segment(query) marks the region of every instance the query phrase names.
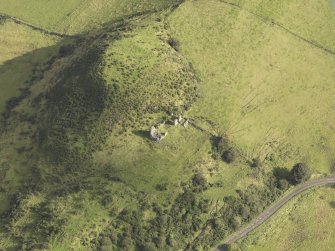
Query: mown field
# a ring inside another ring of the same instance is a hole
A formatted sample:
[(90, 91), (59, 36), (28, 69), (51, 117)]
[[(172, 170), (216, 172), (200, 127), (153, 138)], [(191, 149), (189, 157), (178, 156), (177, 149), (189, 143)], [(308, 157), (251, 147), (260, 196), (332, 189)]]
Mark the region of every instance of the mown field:
[[(183, 2), (159, 0), (149, 1), (92, 0), (55, 2), (51, 1), (0, 1), (0, 12), (46, 30), (79, 35), (71, 38), (49, 35), (9, 20), (0, 21), (0, 32), (6, 35), (0, 38), (0, 98), (1, 125), (0, 142), (0, 249), (11, 250), (208, 250), (245, 224), (294, 185), (289, 171), (297, 162), (304, 162), (310, 167), (313, 178), (332, 173), (335, 137), (333, 124), (335, 66), (334, 11), (328, 1), (255, 1), (192, 0)], [(327, 219), (298, 221), (305, 213), (318, 214), (322, 212), (332, 220), (332, 189), (319, 189), (294, 200), (270, 222), (263, 226), (273, 238), (266, 241), (258, 231), (236, 246), (241, 249), (272, 250), (282, 235), (285, 241), (277, 249), (297, 250), (312, 245), (309, 241), (297, 246), (300, 239), (306, 236), (318, 236), (320, 244), (327, 251), (333, 231)], [(162, 142), (153, 142), (148, 131), (154, 125), (168, 135)], [(178, 115), (190, 120), (188, 126), (173, 125)], [(318, 223), (329, 226), (329, 231), (318, 235)], [(283, 221), (289, 211), (291, 215), (286, 232)]]

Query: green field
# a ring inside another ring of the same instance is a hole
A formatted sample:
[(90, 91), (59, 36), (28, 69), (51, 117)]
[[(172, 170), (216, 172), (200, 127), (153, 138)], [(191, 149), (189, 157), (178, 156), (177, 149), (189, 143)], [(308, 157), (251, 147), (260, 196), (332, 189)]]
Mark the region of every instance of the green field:
[(175, 3), (179, 1), (175, 0), (170, 1), (166, 0), (144, 0), (86, 0), (62, 0), (57, 2), (48, 0), (34, 0), (30, 1), (20, 0), (16, 0), (9, 2), (4, 0), (0, 0), (0, 15), (1, 13), (13, 16), (26, 22), (48, 30), (62, 32), (70, 34), (75, 34), (87, 31), (91, 29), (99, 27), (104, 23), (114, 21), (127, 16), (138, 13), (163, 8)]
[(237, 249), (246, 250), (305, 250), (310, 249), (331, 250), (334, 245), (334, 236), (333, 225), (335, 221), (334, 198), (334, 188), (321, 188), (306, 193), (293, 200), (286, 205), (272, 218), (266, 223), (245, 239), (236, 245)]
[[(24, 21), (19, 24), (8, 18), (0, 18), (0, 79), (0, 250), (125, 250), (129, 251), (150, 250), (209, 250), (250, 221), (295, 185), (290, 170), (296, 163), (303, 162), (309, 166), (312, 179), (329, 175), (334, 171), (335, 138), (333, 125), (335, 65), (335, 9), (328, 0), (289, 1), (197, 0), (178, 1), (158, 0), (151, 1), (91, 0), (52, 1), (30, 0), (0, 1), (0, 13)], [(307, 192), (291, 201), (260, 228), (235, 245), (236, 250), (298, 250), (315, 249), (330, 250), (333, 245), (334, 188), (321, 188)], [(168, 135), (159, 143), (150, 138), (150, 126), (156, 126), (160, 132)], [(74, 37), (52, 35), (36, 28), (63, 33)], [(181, 124), (173, 125), (179, 116), (183, 116)]]
[[(181, 49), (185, 56), (190, 59), (202, 80), (201, 90), (202, 98), (191, 110), (193, 116), (200, 114), (212, 120), (237, 142), (247, 156), (273, 160), (270, 166), (291, 164), (299, 159), (309, 163), (316, 173), (328, 173), (334, 149), (333, 127), (330, 112), (335, 105), (333, 98), (334, 91), (331, 85), (334, 78), (334, 55), (312, 46), (282, 29), (263, 21), (250, 13), (227, 5), (218, 1), (189, 1), (170, 17), (171, 33), (182, 43)], [(319, 30), (308, 31), (314, 41), (333, 41), (331, 29), (334, 22), (321, 26)], [(330, 10), (325, 7), (309, 18), (316, 20), (323, 18), (323, 13)], [(260, 13), (265, 17), (270, 17), (265, 6), (265, 11)], [(287, 24), (283, 24), (290, 28), (290, 20)], [(330, 37), (324, 37), (326, 32)], [(297, 27), (295, 32), (300, 32)]]
[(12, 21), (8, 21), (1, 25), (0, 26), (0, 32), (2, 35), (0, 39), (0, 48), (1, 52), (0, 57), (0, 74), (1, 82), (0, 105), (0, 112), (1, 114), (4, 110), (5, 101), (9, 98), (19, 94), (18, 88), (23, 88), (27, 85), (24, 82), (30, 78), (33, 65), (36, 65), (50, 57), (50, 50), (46, 47), (51, 47), (56, 44), (59, 40), (57, 37), (51, 37), (32, 30), (31, 28), (26, 27), (16, 24)]
[(59, 1), (41, 0), (31, 0), (33, 1), (17, 0), (12, 1), (0, 0), (0, 13), (2, 13), (16, 17), (26, 22), (52, 30), (55, 29), (69, 16), (82, 4), (86, 2), (90, 2), (92, 1), (74, 0), (63, 0)]

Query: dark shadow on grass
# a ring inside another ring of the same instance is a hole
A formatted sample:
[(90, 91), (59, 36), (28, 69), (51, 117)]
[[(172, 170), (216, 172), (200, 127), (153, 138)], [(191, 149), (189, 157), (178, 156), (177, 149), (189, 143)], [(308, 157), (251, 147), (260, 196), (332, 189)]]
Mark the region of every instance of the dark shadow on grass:
[(151, 133), (147, 130), (135, 130), (131, 132), (133, 132), (133, 134), (134, 134), (145, 139), (151, 139), (150, 134)]
[(212, 145), (212, 149), (213, 149), (217, 150), (220, 142), (222, 138), (223, 137), (213, 135), (213, 136), (210, 137), (211, 145)]
[(335, 209), (335, 201), (332, 201), (329, 203), (332, 208)]
[(229, 249), (229, 246), (226, 244), (221, 244), (223, 245), (219, 245), (217, 248), (217, 250), (221, 251), (225, 251)]
[(277, 167), (273, 169), (273, 174), (278, 180), (283, 179), (290, 180), (291, 176), (290, 178), (290, 172), (287, 168), (283, 167)]

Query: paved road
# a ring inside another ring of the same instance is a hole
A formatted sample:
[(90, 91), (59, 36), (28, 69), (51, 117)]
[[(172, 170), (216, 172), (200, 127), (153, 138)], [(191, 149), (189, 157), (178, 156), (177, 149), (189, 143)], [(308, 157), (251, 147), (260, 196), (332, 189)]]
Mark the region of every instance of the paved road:
[(276, 212), (286, 203), (291, 199), (297, 195), (311, 188), (318, 186), (322, 186), (331, 184), (335, 184), (335, 175), (330, 177), (317, 179), (315, 180), (311, 180), (295, 188), (295, 189), (262, 213), (248, 225), (245, 228), (229, 237), (223, 244), (217, 247), (216, 251), (221, 251), (225, 250), (226, 245), (233, 243), (237, 241), (245, 236), (256, 228), (262, 224)]

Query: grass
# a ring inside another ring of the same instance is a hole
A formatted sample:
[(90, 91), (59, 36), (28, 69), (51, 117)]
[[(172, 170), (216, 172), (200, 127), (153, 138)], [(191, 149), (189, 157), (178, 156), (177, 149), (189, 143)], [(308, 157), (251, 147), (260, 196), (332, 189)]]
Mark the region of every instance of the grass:
[(305, 193), (290, 201), (271, 218), (247, 237), (237, 243), (237, 247), (241, 249), (254, 250), (313, 250), (317, 249), (324, 250), (331, 250), (334, 245), (334, 235), (333, 226), (335, 219), (335, 213), (333, 205), (334, 197), (334, 188), (319, 188)]
[[(170, 1), (166, 0), (157, 0), (153, 1), (145, 0), (88, 0), (62, 0), (57, 2), (51, 1), (34, 0), (32, 1), (16, 0), (9, 2), (4, 0), (0, 0), (0, 13), (4, 13), (18, 18), (24, 21), (48, 30), (62, 32), (70, 34), (76, 34), (100, 27), (104, 23), (116, 20), (135, 13), (153, 10), (167, 7), (172, 4), (177, 2), (177, 0)], [(47, 11), (48, 15), (44, 15)]]
[[(247, 156), (273, 160), (268, 162), (272, 166), (284, 165), (289, 166), (300, 160), (309, 163), (315, 173), (328, 173), (334, 147), (334, 142), (332, 122), (329, 115), (335, 104), (332, 98), (334, 91), (329, 88), (334, 78), (334, 70), (335, 61), (334, 56), (310, 45), (283, 30), (268, 24), (248, 12), (226, 5), (219, 1), (188, 1), (175, 12), (170, 18), (171, 33), (181, 42), (181, 51), (191, 62), (202, 80), (201, 91), (201, 99), (193, 106), (190, 114), (207, 117), (223, 128), (226, 133), (232, 136), (237, 144)], [(315, 13), (309, 18), (319, 20), (323, 18), (323, 13), (329, 11), (323, 4), (324, 10)], [(267, 12), (260, 8), (259, 12), (266, 16)], [(331, 33), (328, 28), (329, 40), (331, 40)], [(287, 22), (296, 24), (295, 19)], [(321, 35), (315, 30), (315, 37)], [(322, 27), (319, 32), (323, 30), (328, 27)]]
[(170, 1), (166, 0), (156, 0), (152, 1), (146, 0), (128, 0), (124, 1), (120, 0), (95, 0), (93, 1), (85, 1), (60, 25), (60, 29), (63, 29), (70, 33), (77, 33), (81, 31), (85, 31), (89, 30), (93, 28), (100, 27), (104, 23), (116, 20), (129, 15), (136, 13), (148, 11), (167, 7), (172, 4), (178, 2), (177, 0)]
[[(153, 114), (148, 117), (142, 112), (144, 119), (135, 114), (130, 113), (130, 120), (125, 127), (131, 128), (124, 134), (118, 135), (118, 130), (123, 128), (116, 128), (110, 136), (106, 145), (102, 150), (95, 153), (95, 162), (100, 166), (110, 166), (114, 174), (120, 177), (129, 185), (140, 191), (144, 191), (151, 194), (161, 194), (154, 189), (158, 184), (167, 182), (170, 188), (166, 196), (156, 199), (162, 202), (169, 196), (173, 198), (182, 182), (189, 179), (197, 171), (207, 173), (208, 178), (214, 182), (223, 180), (225, 193), (219, 190), (207, 192), (210, 199), (221, 199), (226, 195), (235, 193), (234, 189), (239, 179), (243, 179), (249, 172), (245, 169), (240, 169), (244, 164), (236, 164), (236, 169), (212, 160), (210, 155), (211, 143), (208, 136), (192, 128), (174, 127), (170, 125), (165, 126), (169, 136), (159, 144), (151, 143), (146, 133), (153, 124), (160, 122), (165, 117), (160, 114), (155, 114), (155, 110), (169, 110), (173, 113), (172, 107), (182, 107), (192, 100), (194, 81), (191, 76), (184, 73), (188, 71), (188, 64), (183, 57), (166, 43), (170, 35), (161, 23), (150, 17), (148, 27), (136, 29), (126, 34), (126, 36), (109, 45), (105, 53), (105, 61), (104, 76), (109, 86), (116, 85), (122, 92), (126, 91), (135, 94), (123, 101), (120, 111), (134, 99), (137, 107), (154, 107)], [(189, 116), (187, 111), (184, 116)]]
[(36, 66), (39, 62), (50, 57), (50, 50), (39, 50), (39, 49), (52, 46), (58, 42), (57, 38), (45, 35), (24, 26), (18, 25), (11, 21), (7, 21), (2, 25), (0, 25), (0, 31), (3, 35), (0, 39), (0, 48), (1, 52), (0, 59), (0, 70), (1, 86), (2, 90), (0, 94), (0, 113), (4, 112), (5, 101), (9, 98), (19, 94), (18, 88), (24, 88), (27, 84), (23, 83), (30, 78), (31, 72), (35, 64)]
[[(169, 134), (165, 141), (157, 145), (149, 140), (148, 133), (151, 126), (162, 121), (170, 109), (172, 113), (174, 108), (183, 112), (184, 106), (192, 102), (196, 85), (192, 75), (189, 71), (186, 60), (170, 47), (166, 42), (168, 35), (162, 26), (162, 22), (157, 22), (151, 17), (146, 28), (136, 28), (124, 37), (109, 45), (105, 53), (105, 67), (103, 72), (108, 86), (116, 86), (120, 93), (133, 93), (132, 97), (125, 95), (126, 99), (121, 99), (119, 110), (124, 110), (126, 122), (115, 128), (114, 133), (110, 134), (106, 146), (101, 150), (96, 152), (94, 159), (98, 166), (110, 166), (113, 173), (118, 176), (137, 191), (144, 191), (153, 195), (157, 194), (156, 185), (165, 182), (170, 184), (169, 195), (173, 194), (175, 189), (179, 190), (180, 182), (189, 178), (192, 174), (192, 164), (207, 155), (207, 149), (210, 149), (210, 143), (206, 136), (200, 134), (191, 128), (175, 127), (166, 124), (165, 129)], [(119, 131), (123, 132), (125, 127), (127, 131), (119, 135)], [(198, 144), (198, 148), (193, 147)]]
[(56, 2), (48, 0), (47, 1), (41, 0), (33, 0), (29, 1), (21, 0), (16, 0), (9, 2), (4, 0), (0, 0), (0, 13), (4, 13), (21, 19), (26, 22), (52, 30), (57, 29), (58, 25), (63, 22), (66, 17), (71, 15), (73, 11), (77, 8), (82, 4), (90, 1), (76, 0), (61, 0)]
[(332, 1), (326, 0), (319, 1), (315, 0), (309, 0), (303, 3), (303, 10), (302, 7), (302, 2), (298, 0), (290, 1), (288, 0), (272, 2), (261, 0), (252, 1), (238, 0), (232, 0), (231, 2), (239, 4), (241, 7), (251, 11), (264, 17), (269, 20), (274, 20), (281, 24), (288, 29), (312, 41), (314, 41), (328, 48), (333, 50), (335, 49), (334, 34), (331, 32), (334, 28), (335, 17), (334, 16), (334, 7)]
[[(30, 93), (11, 110), (0, 135), (0, 213), (10, 212), (11, 216), (0, 227), (0, 249), (17, 250), (25, 246), (32, 249), (57, 250), (96, 250), (105, 236), (113, 240), (110, 247), (127, 250), (142, 248), (142, 243), (155, 245), (153, 250), (163, 244), (169, 250), (185, 249), (188, 242), (207, 247), (211, 244), (198, 242), (205, 236), (218, 238), (212, 226), (224, 213), (224, 198), (229, 195), (238, 198), (236, 189), (245, 190), (252, 184), (260, 189), (267, 188), (264, 183), (274, 167), (283, 166), (289, 168), (297, 162), (308, 162), (315, 176), (328, 174), (335, 143), (331, 115), (335, 105), (333, 88), (335, 60), (333, 55), (299, 38), (292, 33), (314, 40), (328, 48), (334, 48), (332, 11), (325, 1), (309, 1), (308, 6), (298, 1), (236, 1), (242, 8), (237, 8), (218, 0), (187, 1), (172, 13), (165, 11), (121, 22), (118, 31), (107, 31), (108, 23), (131, 14), (167, 7), (176, 1), (127, 1), (115, 0), (67, 1), (62, 4), (49, 1), (29, 1), (26, 6), (17, 0), (8, 3), (0, 0), (0, 11), (46, 29), (74, 34), (88, 32), (74, 44), (74, 51), (63, 57), (57, 55), (59, 47), (66, 42), (9, 21), (0, 26), (0, 31), (7, 35), (1, 38), (0, 77), (3, 90), (0, 95), (0, 111), (4, 110), (5, 100), (20, 93), (16, 89), (29, 86)], [(266, 242), (259, 232), (252, 235), (251, 239), (239, 244), (241, 248), (272, 249), (280, 236), (284, 237), (283, 248), (288, 248), (293, 236), (297, 241), (304, 237), (317, 236), (325, 249), (333, 244), (320, 237), (331, 238), (330, 230), (321, 235), (317, 233), (318, 222), (330, 228), (325, 218), (319, 222), (297, 221), (306, 213), (326, 215), (334, 219), (333, 212), (327, 206), (332, 197), (329, 189), (319, 189), (326, 194), (321, 202), (316, 191), (293, 201), (266, 228), (268, 236), (276, 231), (272, 226), (279, 226), (274, 238)], [(186, 128), (169, 124), (161, 127), (169, 134), (161, 143), (153, 142), (149, 137), (149, 127), (180, 114), (193, 119), (196, 124), (217, 135), (226, 134), (243, 157), (229, 165), (220, 160), (214, 160), (210, 135), (190, 125)], [(45, 139), (52, 147), (63, 140), (65, 153), (54, 152), (65, 157), (67, 153), (72, 162), (54, 162), (46, 157), (39, 140), (43, 135), (41, 128), (55, 132)], [(288, 232), (282, 222), (288, 210), (298, 202), (304, 208), (292, 214)], [(199, 172), (205, 177), (208, 187), (204, 191), (192, 183), (192, 177)], [(259, 157), (262, 162), (261, 170), (251, 169), (246, 161)], [(270, 23), (271, 18), (293, 32)], [(208, 202), (209, 210), (199, 207), (202, 202)], [(175, 242), (173, 247), (166, 244), (171, 237)], [(307, 241), (297, 249), (313, 244)], [(53, 56), (57, 56), (49, 64), (44, 64)]]

